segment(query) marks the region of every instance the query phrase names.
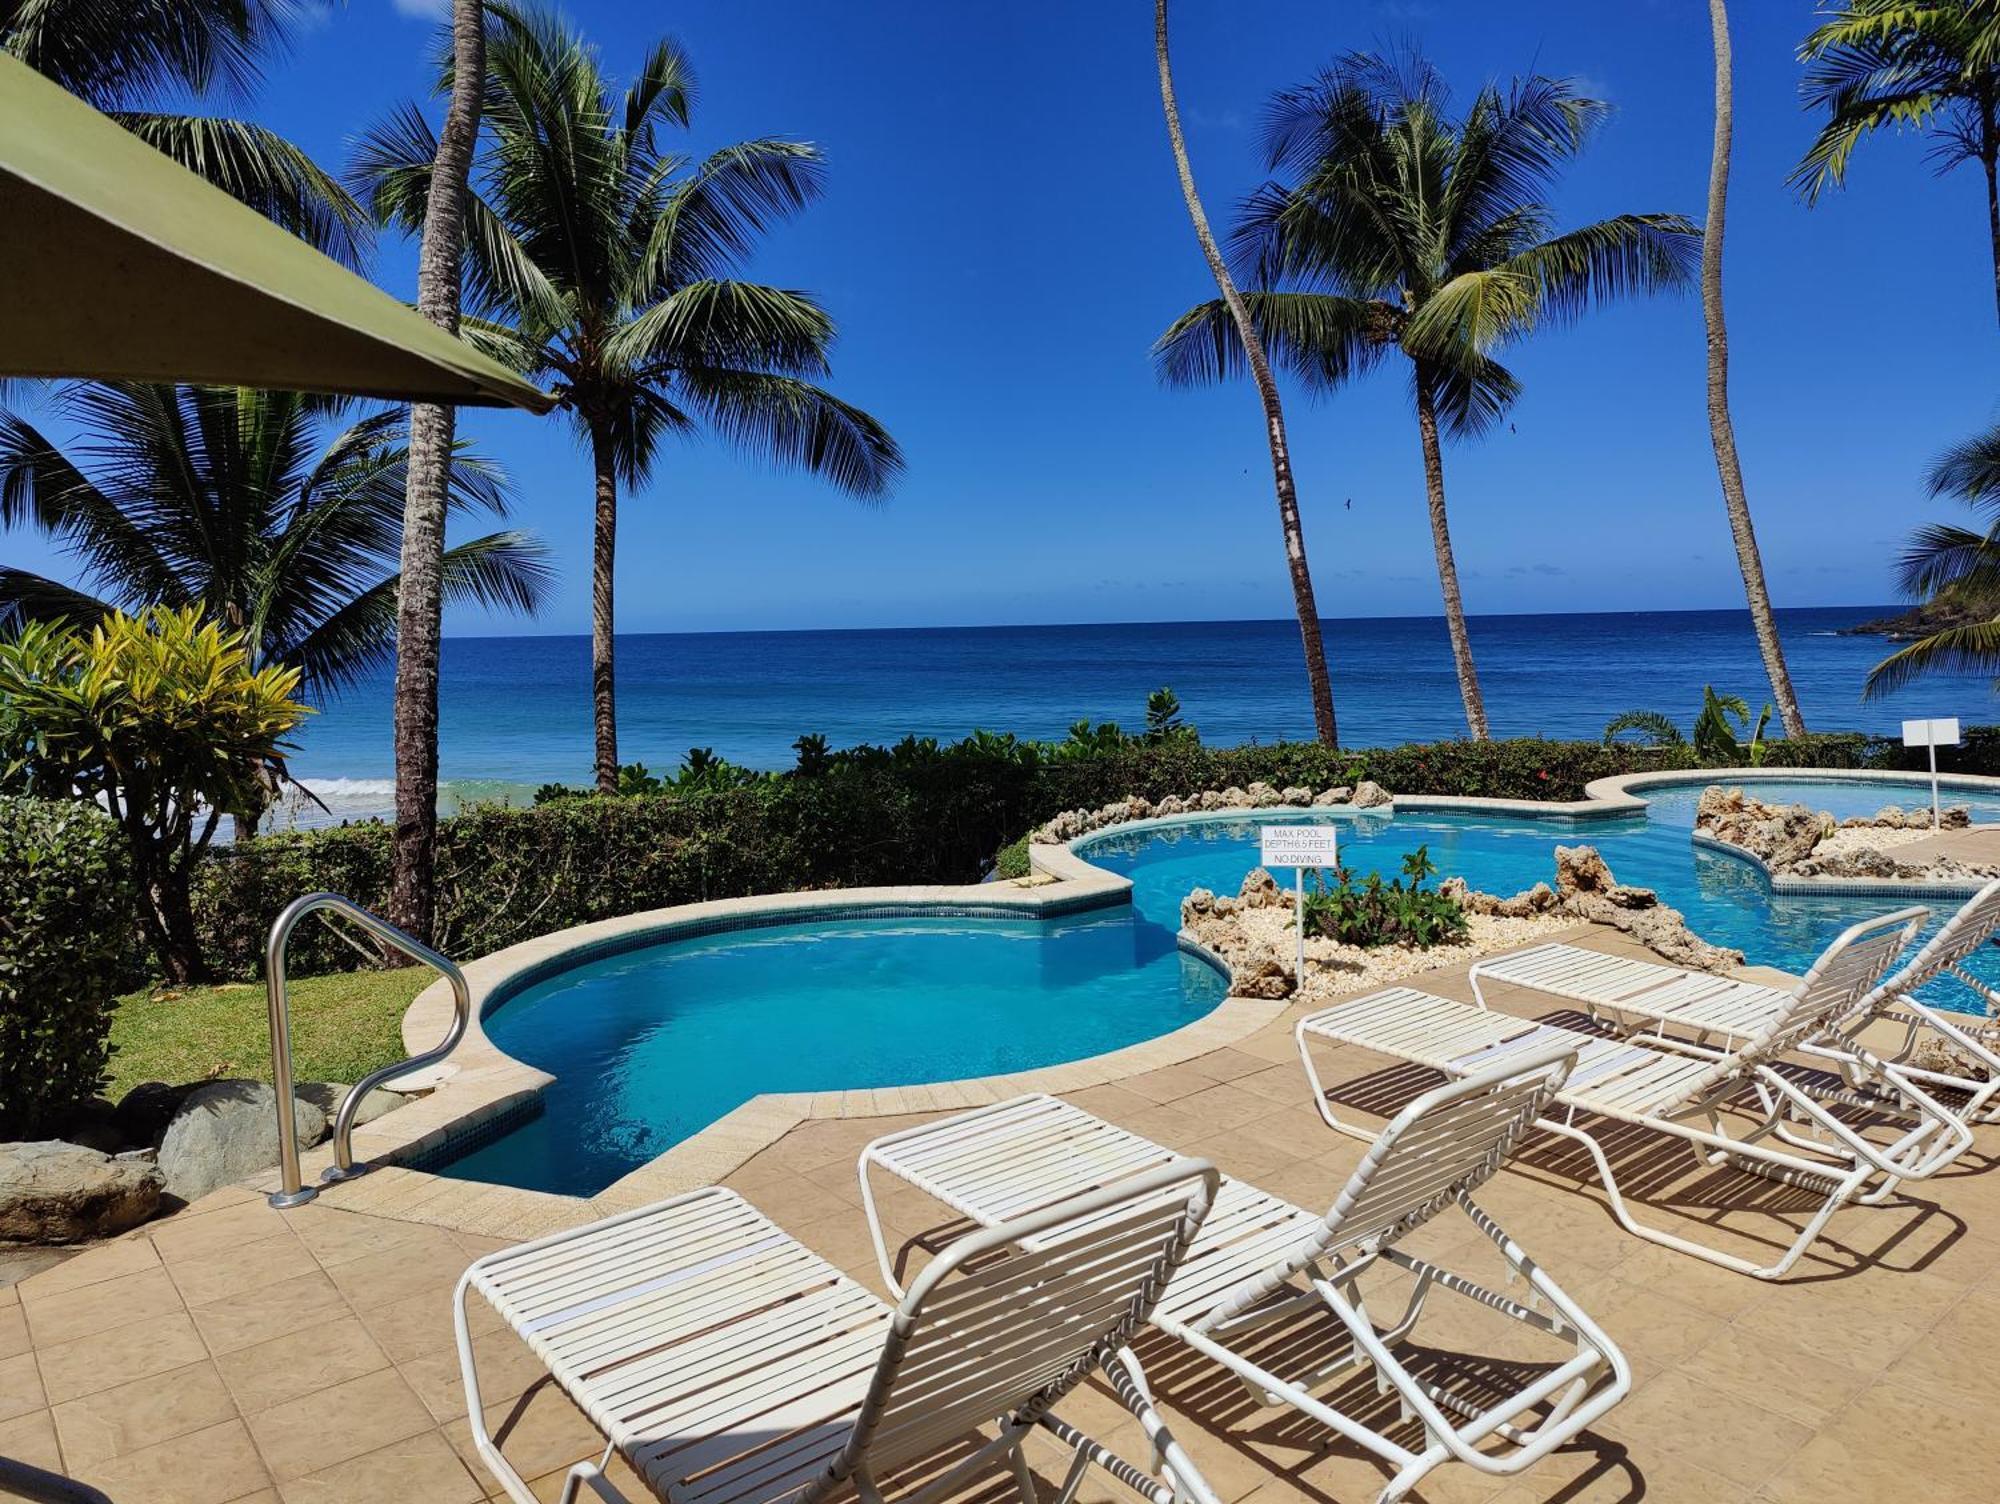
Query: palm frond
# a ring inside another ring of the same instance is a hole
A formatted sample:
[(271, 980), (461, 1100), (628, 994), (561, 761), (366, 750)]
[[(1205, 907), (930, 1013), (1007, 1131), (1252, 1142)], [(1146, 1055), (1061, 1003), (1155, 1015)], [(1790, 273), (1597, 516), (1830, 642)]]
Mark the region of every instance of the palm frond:
[[(1871, 668), (1861, 694), (1865, 701), (1884, 697), (1930, 674), (1972, 671), (1990, 673), (2000, 668), (2000, 619), (1945, 628), (1904, 646)], [(1996, 679), (1995, 690), (2000, 693), (2000, 679)]]
[[(1374, 367), (1397, 344), (1396, 310), (1369, 300), (1302, 292), (1250, 292), (1241, 294), (1269, 358), (1314, 392), (1325, 392)], [(1214, 299), (1183, 314), (1155, 343), (1152, 354), (1160, 381), (1171, 386), (1202, 385), (1241, 375), (1247, 368), (1239, 332), (1226, 306)]]
[(642, 301), (659, 288), (671, 288), (691, 281), (722, 279), (751, 253), (760, 237), (774, 225), (793, 216), (821, 196), (825, 186), (825, 160), (814, 145), (775, 137), (738, 143), (715, 151), (667, 194), (656, 215), (639, 230), (646, 244), (639, 282)]
[(1932, 496), (1952, 495), (1972, 504), (2000, 506), (2000, 424), (1980, 434), (1949, 447), (1934, 463), (1927, 476), (1927, 485)]
[(0, 565), (0, 631), (8, 630), (24, 621), (87, 624), (101, 619), (112, 607), (88, 593), (26, 570)]
[(883, 497), (905, 464), (898, 444), (875, 418), (821, 388), (798, 378), (759, 371), (725, 371), (701, 368), (683, 373), (679, 386), (683, 395), (730, 444), (764, 455), (777, 464), (801, 468), (860, 498)]
[(285, 46), (298, 8), (293, 0), (148, 0), (108, 4), (101, 0), (11, 0), (0, 8), (0, 48), (103, 111), (137, 103), (145, 97), (169, 90), (247, 92), (259, 76), (261, 59)]
[(369, 218), (336, 178), (317, 165), (305, 152), (266, 127), (235, 119), (126, 111), (113, 117), (143, 141), (343, 264), (357, 268), (366, 258), (369, 240)]
[(831, 318), (819, 304), (803, 292), (735, 281), (703, 281), (681, 286), (617, 330), (605, 344), (606, 362), (650, 380), (693, 366), (742, 367), (805, 376), (824, 375), (836, 330)]

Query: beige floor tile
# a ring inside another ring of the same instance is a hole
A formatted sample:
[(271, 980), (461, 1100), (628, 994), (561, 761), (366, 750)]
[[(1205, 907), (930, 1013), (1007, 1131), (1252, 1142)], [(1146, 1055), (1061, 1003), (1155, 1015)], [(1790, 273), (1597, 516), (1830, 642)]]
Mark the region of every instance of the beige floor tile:
[(58, 1474), (63, 1471), (63, 1463), (51, 1412), (38, 1410), (0, 1422), (0, 1493), (6, 1488), (5, 1464), (10, 1461), (27, 1467)]
[(65, 1460), (75, 1471), (100, 1466), (120, 1457), (229, 1420), (237, 1413), (215, 1367), (205, 1360), (166, 1373), (126, 1383), (56, 1405), (53, 1412)]
[(260, 1289), (316, 1271), (318, 1265), (310, 1251), (289, 1232), (250, 1241), (240, 1247), (189, 1258), (168, 1261), (168, 1270), (185, 1302), (191, 1309), (221, 1300), (238, 1300)]
[(150, 1230), (150, 1237), (161, 1258), (169, 1263), (203, 1258), (240, 1248), (257, 1241), (287, 1233), (289, 1213), (277, 1210), (260, 1197), (194, 1215), (174, 1217)]
[(1731, 1325), (1679, 1365), (1682, 1373), (1702, 1384), (1737, 1395), (1815, 1429), (1824, 1425), (1870, 1381), (1870, 1374), (1805, 1348), (1790, 1339), (1767, 1332), (1753, 1333)]
[(47, 1400), (40, 1378), (35, 1354), (26, 1352), (0, 1362), (0, 1420), (6, 1420), (46, 1408)]
[(1989, 1504), (2000, 1492), (2000, 1454), (1995, 1451), (1992, 1429), (1982, 1412), (1941, 1405), (1929, 1395), (1913, 1395), (1885, 1383), (1864, 1391), (1828, 1428), (1807, 1442), (1767, 1484), (1758, 1497), (1780, 1504), (1875, 1504), (1916, 1494), (1930, 1504)]
[(349, 1302), (359, 1311), (393, 1304), (417, 1294), (438, 1291), (448, 1294), (470, 1261), (448, 1233), (434, 1229), (420, 1240), (340, 1264), (327, 1272)]
[[(516, 1398), (547, 1378), (547, 1367), (512, 1332), (496, 1331), (474, 1339), (475, 1366), (485, 1406)], [(461, 1365), (455, 1344), (434, 1348), (397, 1366), (439, 1425), (464, 1416), (467, 1408)]]
[(37, 1351), (43, 1380), (51, 1404), (60, 1404), (124, 1383), (150, 1378), (206, 1359), (209, 1353), (188, 1313), (175, 1312), (118, 1329), (113, 1335), (98, 1334)]
[(446, 1439), (438, 1431), (424, 1431), (377, 1450), (282, 1484), (279, 1491), (285, 1504), (380, 1504), (384, 1501), (405, 1499), (423, 1504), (476, 1504), (483, 1496), (483, 1482), (475, 1478)]
[(31, 1343), (24, 1314), (18, 1304), (0, 1308), (0, 1359), (11, 1358), (29, 1350)]
[(268, 1408), (247, 1419), (253, 1436), (279, 1486), (434, 1428), (420, 1399), (391, 1367)]
[(83, 1288), (65, 1290), (44, 1296), (30, 1283), (24, 1290), (23, 1300), (33, 1338), (38, 1346), (75, 1340), (183, 1309), (181, 1297), (164, 1269), (156, 1267), (106, 1280)]
[[(399, 1364), (455, 1342), (452, 1283), (429, 1287), (388, 1305), (366, 1306), (355, 1312), (390, 1359)], [(503, 1324), (485, 1300), (473, 1295), (467, 1304), (469, 1326), (475, 1336), (500, 1329)]]
[(349, 1309), (326, 1274), (316, 1271), (263, 1287), (235, 1299), (213, 1302), (192, 1311), (194, 1322), (211, 1352), (219, 1357), (310, 1326)]
[(160, 1261), (151, 1242), (142, 1236), (116, 1240), (85, 1251), (33, 1277), (32, 1287), (35, 1297), (46, 1297), (157, 1267)]
[[(538, 1479), (566, 1468), (580, 1459), (599, 1456), (605, 1447), (603, 1437), (580, 1411), (554, 1385), (543, 1385), (515, 1401), (490, 1405), (484, 1414), (489, 1431), (510, 1464), (524, 1479)], [(443, 1431), (470, 1471), (491, 1489), (493, 1478), (473, 1448), (468, 1420), (461, 1418), (446, 1425)]]
[(217, 1366), (240, 1411), (246, 1416), (387, 1367), (390, 1361), (362, 1323), (352, 1315), (340, 1315), (319, 1324), (218, 1358)]
[(1789, 1460), (1813, 1434), (1810, 1428), (1736, 1394), (1709, 1386), (1679, 1372), (1667, 1372), (1636, 1390), (1605, 1422), (1622, 1436), (1647, 1438), (1656, 1455), (1681, 1457), (1722, 1474), (1733, 1483), (1755, 1490)]
[(77, 1480), (102, 1491), (118, 1504), (228, 1504), (266, 1487), (270, 1479), (242, 1421), (232, 1420), (128, 1454), (102, 1466), (79, 1470)]
[(312, 1205), (291, 1214), (293, 1231), (301, 1243), (310, 1250), (323, 1268), (331, 1268), (361, 1257), (409, 1244), (428, 1235), (424, 1225)]

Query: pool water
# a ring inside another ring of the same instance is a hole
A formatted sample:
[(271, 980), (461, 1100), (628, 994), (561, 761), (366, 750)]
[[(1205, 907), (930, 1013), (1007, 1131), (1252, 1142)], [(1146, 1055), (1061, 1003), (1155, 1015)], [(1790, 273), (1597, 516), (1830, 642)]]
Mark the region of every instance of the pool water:
[(1177, 949), (1173, 930), (1122, 907), (1068, 919), (872, 919), (742, 930), (640, 948), (583, 964), (509, 998), (484, 1021), (497, 1047), (556, 1076), (538, 1119), (453, 1163), (446, 1174), (571, 1194), (592, 1194), (761, 1092), (797, 1092), (923, 1083), (1030, 1069), (1091, 1056), (1170, 1032), (1214, 1009), (1227, 989), (1215, 968)]
[[(1196, 886), (1233, 894), (1257, 861), (1259, 815), (1114, 832), (1079, 843), (1080, 855), (1133, 881), (1132, 905), (1060, 920), (956, 918), (871, 919), (783, 925), (650, 945), (582, 964), (507, 998), (484, 1022), (499, 1048), (556, 1076), (537, 1119), (455, 1162), (445, 1173), (536, 1189), (590, 1195), (758, 1094), (913, 1084), (1022, 1070), (1086, 1057), (1170, 1032), (1213, 1009), (1226, 990), (1219, 974), (1175, 946), (1180, 901)], [(1690, 844), (1699, 783), (1646, 790), (1647, 811), (1608, 819), (1346, 809), (1310, 817), (1339, 824), (1345, 866), (1394, 874), (1404, 856), (1422, 844), (1443, 873), (1504, 896), (1552, 878), (1555, 845), (1587, 843), (1598, 847), (1619, 881), (1654, 888), (1707, 940), (1741, 949), (1750, 961), (1800, 972), (1842, 927), (1897, 903), (1878, 896), (1774, 896), (1750, 864)], [(1923, 797), (1919, 784), (1757, 780), (1758, 798), (1854, 815)], [(1948, 803), (1972, 805), (1975, 821), (2000, 821), (2000, 795), (1947, 790)], [(1986, 951), (1973, 969), (2000, 977), (2000, 953)], [(1965, 1004), (1947, 983), (1939, 1002)]]

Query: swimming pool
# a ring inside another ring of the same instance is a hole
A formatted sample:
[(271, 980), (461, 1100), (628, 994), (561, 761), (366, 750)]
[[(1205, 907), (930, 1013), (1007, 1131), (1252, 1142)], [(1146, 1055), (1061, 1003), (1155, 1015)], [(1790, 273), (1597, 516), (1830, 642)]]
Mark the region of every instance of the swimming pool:
[[(487, 1036), (505, 1052), (555, 1076), (538, 1118), (448, 1166), (448, 1175), (589, 1195), (758, 1094), (922, 1083), (1027, 1069), (1087, 1057), (1172, 1031), (1214, 1009), (1225, 989), (1215, 969), (1177, 949), (1179, 903), (1195, 886), (1232, 894), (1257, 861), (1257, 829), (1273, 815), (1244, 813), (1110, 831), (1075, 843), (1077, 854), (1132, 881), (1131, 905), (1061, 919), (919, 918), (812, 921), (649, 944), (579, 964), (507, 998), (484, 1019)], [(1880, 896), (1775, 895), (1749, 863), (1692, 846), (1689, 836), (1702, 781), (1645, 788), (1646, 811), (1614, 816), (1546, 816), (1500, 811), (1329, 811), (1309, 817), (1339, 823), (1348, 867), (1388, 872), (1421, 844), (1444, 871), (1503, 896), (1552, 878), (1555, 845), (1595, 844), (1621, 881), (1654, 888), (1706, 939), (1743, 950), (1750, 961), (1801, 971), (1841, 927), (1901, 902)], [(1757, 797), (1851, 815), (1920, 800), (1920, 784), (1758, 779)], [(1947, 790), (1948, 802), (1970, 804), (1978, 821), (2000, 821), (2000, 792)], [(1978, 966), (2000, 976), (2000, 954)]]

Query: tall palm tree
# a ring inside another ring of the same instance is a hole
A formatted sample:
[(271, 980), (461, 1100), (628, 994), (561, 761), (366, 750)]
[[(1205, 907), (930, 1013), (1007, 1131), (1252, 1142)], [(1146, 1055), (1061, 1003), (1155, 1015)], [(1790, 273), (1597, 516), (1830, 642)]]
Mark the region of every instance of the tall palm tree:
[[(465, 321), (466, 336), (524, 372), (550, 383), (590, 452), (593, 477), (593, 698), (596, 782), (608, 791), (617, 784), (613, 625), (616, 530), (620, 489), (646, 485), (664, 441), (708, 428), (728, 442), (807, 469), (862, 497), (882, 495), (902, 465), (897, 446), (878, 421), (812, 382), (826, 372), (835, 330), (831, 316), (807, 294), (733, 278), (765, 228), (805, 206), (821, 192), (822, 159), (811, 145), (766, 138), (726, 147), (693, 164), (660, 146), (661, 127), (688, 125), (695, 87), (687, 59), (671, 40), (654, 44), (624, 95), (616, 97), (595, 52), (560, 16), (490, 5), (480, 156), (468, 197), (467, 296), (483, 316)], [(407, 108), (365, 137), (355, 169), (379, 220), (409, 228), (423, 220), (436, 145), (421, 114)]]
[[(1607, 108), (1567, 82), (1538, 76), (1482, 90), (1456, 119), (1441, 75), (1419, 58), (1349, 54), (1310, 84), (1275, 95), (1267, 114), (1264, 145), (1275, 179), (1252, 192), (1231, 235), (1232, 255), (1256, 290), (1243, 297), (1252, 321), (1280, 362), (1312, 391), (1326, 392), (1377, 366), (1392, 350), (1406, 358), (1425, 474), (1427, 507), (1446, 620), (1469, 730), (1479, 740), (1490, 734), (1467, 627), (1446, 509), (1441, 436), (1473, 436), (1492, 428), (1519, 394), (1517, 379), (1492, 355), (1497, 346), (1616, 297), (1684, 287), (1691, 282), (1699, 230), (1678, 214), (1627, 214), (1555, 235), (1546, 197), (1561, 167), (1584, 147)], [(1155, 346), (1161, 376), (1178, 384), (1219, 380), (1241, 368), (1244, 348), (1224, 305), (1210, 301), (1180, 316)]]
[(1931, 496), (1951, 496), (1969, 505), (1986, 525), (1979, 530), (1938, 523), (1919, 527), (1899, 563), (1898, 584), (1907, 596), (1951, 607), (1958, 620), (1902, 647), (1872, 668), (1864, 687), (1864, 698), (1885, 695), (1931, 672), (1973, 670), (1995, 672), (1995, 690), (2000, 693), (2000, 424), (1947, 450), (1934, 464), (1927, 479)]
[(1810, 203), (1830, 184), (1843, 185), (1851, 155), (1863, 139), (1884, 128), (1908, 128), (1930, 132), (1936, 139), (1930, 155), (1941, 173), (1968, 161), (1977, 162), (1983, 175), (1997, 310), (2000, 314), (2000, 0), (1847, 0), (1807, 37), (1799, 50), (1806, 69), (1801, 92), (1809, 108), (1825, 112), (1825, 124), (1792, 175)]
[(1709, 0), (1715, 68), (1715, 114), (1711, 166), (1701, 260), (1701, 288), (1707, 344), (1707, 407), (1713, 448), (1730, 528), (1755, 635), (1786, 736), (1801, 737), (1807, 731), (1783, 654), (1743, 482), (1728, 399), (1728, 344), (1722, 286), (1723, 253), (1733, 125), (1733, 84), (1732, 53), (1725, 0)]
[[(72, 383), (57, 389), (58, 412), (75, 436), (65, 450), (17, 412), (0, 410), (0, 526), (34, 527), (60, 541), (80, 569), (83, 587), (0, 566), (0, 616), (91, 621), (113, 607), (196, 606), (229, 628), (249, 631), (254, 669), (275, 663), (300, 669), (307, 694), (330, 696), (388, 657), (396, 642), (399, 550), (408, 452), (400, 409), (351, 418), (347, 401), (285, 392), (118, 383)], [(545, 549), (527, 534), (509, 529), (463, 541), (443, 553), (443, 598), (531, 614), (540, 607), (550, 575)], [(480, 456), (461, 453), (452, 469), (451, 512), (505, 515), (510, 488), (501, 470)]]
[(152, 107), (159, 98), (177, 93), (246, 95), (257, 83), (262, 59), (287, 45), (298, 0), (0, 0), (0, 48), (111, 116), (151, 145), (334, 257), (355, 265), (365, 246), (366, 218), (342, 186), (293, 143), (247, 120), (164, 111)]
[(1168, 38), (1167, 0), (1156, 0), (1155, 47), (1163, 110), (1182, 193), (1198, 241), (1220, 293), (1253, 378), (1263, 410), (1281, 526), (1296, 611), (1300, 627), (1318, 740), (1329, 746), (1338, 746), (1337, 722), (1318, 611), (1307, 558), (1279, 391), (1253, 322), (1220, 251), (1196, 189), (1173, 86)]
[[(390, 911), (394, 923), (426, 943), (433, 939), (439, 750), (438, 733), (445, 530), (455, 432), (455, 408), (436, 404), (412, 404), (410, 419), (410, 458), (405, 491), (394, 703), (395, 810)], [(453, 335), (460, 326), (466, 192), (476, 146), (485, 79), (485, 17), (480, 0), (453, 0), (450, 35), (451, 77), (445, 121), (433, 159), (432, 179), (449, 185), (449, 191), (428, 195), (423, 211), (418, 274), (418, 311)]]

